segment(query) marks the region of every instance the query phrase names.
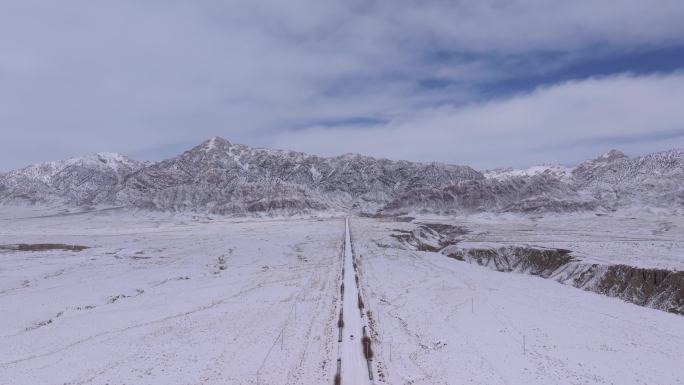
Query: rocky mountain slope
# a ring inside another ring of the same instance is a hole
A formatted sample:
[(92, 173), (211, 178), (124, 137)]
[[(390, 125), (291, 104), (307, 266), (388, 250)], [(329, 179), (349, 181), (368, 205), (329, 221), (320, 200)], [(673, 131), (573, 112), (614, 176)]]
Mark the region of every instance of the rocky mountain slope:
[(162, 210), (186, 210), (228, 214), (270, 211), (293, 213), (316, 210), (374, 210), (404, 192), (431, 187), (445, 188), (466, 180), (484, 180), (483, 175), (469, 167), (440, 164), (427, 164), (381, 159), (358, 155), (345, 155), (327, 158), (296, 152), (252, 148), (219, 138), (213, 138), (176, 157), (152, 164), (143, 165), (121, 156), (111, 156), (112, 162), (98, 162), (102, 155), (37, 165), (0, 176), (0, 197), (5, 201), (25, 200), (34, 203), (57, 201), (78, 205), (89, 204), (111, 204)]
[(13, 203), (87, 205), (113, 205), (158, 210), (209, 212), (223, 214), (241, 214), (263, 212), (299, 213), (323, 210), (353, 210), (359, 212), (387, 214), (414, 211), (441, 212), (561, 212), (591, 210), (613, 210), (622, 206), (641, 205), (664, 207), (684, 207), (684, 150), (680, 149), (631, 158), (616, 150), (572, 168), (560, 166), (539, 166), (524, 170), (502, 169), (481, 173), (469, 167), (434, 163), (428, 164), (382, 159), (350, 154), (326, 158), (297, 152), (251, 148), (216, 137), (175, 157), (155, 163), (141, 163), (117, 154), (102, 154), (34, 165), (0, 175), (0, 203)]
[(401, 195), (383, 207), (383, 212), (390, 213), (416, 210), (446, 212), (471, 212), (484, 211), (532, 213), (539, 212), (560, 212), (594, 210), (611, 211), (621, 207), (642, 206), (674, 208), (684, 208), (684, 149), (677, 149), (631, 158), (618, 151), (613, 150), (597, 158), (582, 163), (574, 168), (559, 166), (539, 166), (524, 170), (503, 169), (485, 172), (486, 179), (465, 181), (445, 188), (415, 189)]
[(641, 204), (666, 207), (671, 206), (680, 207), (684, 206), (684, 149), (673, 150), (655, 153), (640, 157), (631, 158), (620, 152), (614, 150), (596, 159), (582, 163), (572, 171), (572, 179), (575, 186), (591, 192), (594, 198), (603, 202), (615, 202), (622, 205)]
[(0, 203), (52, 203), (71, 204), (80, 206), (112, 201), (114, 194), (127, 176), (143, 167), (144, 164), (122, 155), (109, 153), (101, 153), (93, 155), (59, 161), (41, 163), (5, 173), (0, 175)]

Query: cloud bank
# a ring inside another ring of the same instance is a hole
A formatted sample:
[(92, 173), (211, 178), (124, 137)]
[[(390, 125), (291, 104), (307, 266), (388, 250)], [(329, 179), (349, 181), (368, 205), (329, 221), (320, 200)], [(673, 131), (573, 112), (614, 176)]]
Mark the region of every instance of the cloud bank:
[(314, 127), (300, 132), (284, 134), (278, 137), (278, 147), (331, 155), (346, 149), (361, 153), (375, 153), (384, 157), (471, 164), (483, 168), (502, 166), (522, 166), (547, 162), (568, 164), (606, 152), (616, 145), (631, 153), (647, 152), (684, 145), (684, 111), (681, 107), (684, 99), (684, 73), (667, 75), (635, 76), (624, 75), (575, 81), (538, 89), (532, 92), (501, 100), (455, 107), (445, 107), (420, 111), (418, 115), (371, 127), (352, 126), (338, 127)]

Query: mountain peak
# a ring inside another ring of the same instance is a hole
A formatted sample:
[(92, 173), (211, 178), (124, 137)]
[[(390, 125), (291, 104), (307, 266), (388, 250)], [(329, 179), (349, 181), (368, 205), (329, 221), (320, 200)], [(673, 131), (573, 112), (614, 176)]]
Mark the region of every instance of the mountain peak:
[(627, 157), (622, 151), (614, 149), (611, 149), (611, 150), (600, 156), (600, 157), (594, 160), (599, 161), (611, 161), (616, 159), (627, 158)]
[[(97, 160), (103, 163), (124, 163), (124, 164), (136, 162), (124, 155), (118, 153), (106, 152), (100, 152), (91, 156), (92, 158)], [(85, 156), (84, 159), (88, 159)]]
[(611, 149), (611, 150), (596, 158), (587, 160), (577, 166), (573, 172), (575, 174), (581, 173), (593, 168), (599, 167), (603, 167), (617, 160), (624, 159), (628, 159), (627, 155), (626, 155), (621, 151), (615, 149)]
[(232, 146), (232, 143), (228, 140), (222, 137), (218, 136), (214, 136), (201, 144), (201, 147), (205, 149), (206, 150), (211, 150), (217, 148), (223, 148)]

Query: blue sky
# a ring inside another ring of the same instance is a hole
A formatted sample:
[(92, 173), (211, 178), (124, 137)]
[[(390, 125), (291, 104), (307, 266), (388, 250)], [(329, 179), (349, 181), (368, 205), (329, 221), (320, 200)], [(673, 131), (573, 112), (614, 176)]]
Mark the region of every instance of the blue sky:
[(567, 62), (558, 67), (547, 72), (537, 73), (530, 73), (512, 77), (500, 82), (486, 83), (481, 86), (488, 95), (499, 96), (512, 93), (529, 91), (541, 86), (557, 84), (566, 81), (627, 73), (638, 75), (643, 75), (657, 73), (670, 73), (684, 68), (684, 46), (670, 46), (666, 47), (651, 47), (637, 48), (623, 52), (612, 52), (605, 54), (598, 50), (590, 52), (574, 61)]
[(556, 163), (573, 164), (616, 147), (635, 155), (684, 145), (684, 28), (684, 2), (671, 0), (648, 2), (632, 0), (591, 1), (529, 0), (495, 1), (392, 0), (358, 1), (293, 0), (289, 1), (104, 1), (66, 0), (55, 4), (34, 0), (12, 0), (0, 2), (0, 171), (38, 162), (103, 151), (120, 152), (139, 159), (158, 159), (171, 156), (216, 135), (244, 144), (332, 155), (354, 152), (397, 159), (467, 164), (480, 168)]

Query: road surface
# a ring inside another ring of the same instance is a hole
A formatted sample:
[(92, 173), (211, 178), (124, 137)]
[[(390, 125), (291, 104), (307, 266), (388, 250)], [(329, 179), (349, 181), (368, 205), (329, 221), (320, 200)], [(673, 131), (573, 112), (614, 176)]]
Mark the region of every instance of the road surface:
[(355, 269), (354, 271), (348, 218), (345, 222), (345, 244), (344, 267), (345, 271), (344, 280), (343, 311), (344, 328), (343, 329), (343, 339), (340, 348), (340, 356), (342, 360), (341, 380), (342, 384), (355, 385), (364, 385), (372, 383), (369, 378), (367, 362), (364, 356), (361, 341), (363, 334), (363, 328), (366, 324), (366, 317), (362, 317), (358, 307), (358, 296), (359, 292), (355, 280)]

